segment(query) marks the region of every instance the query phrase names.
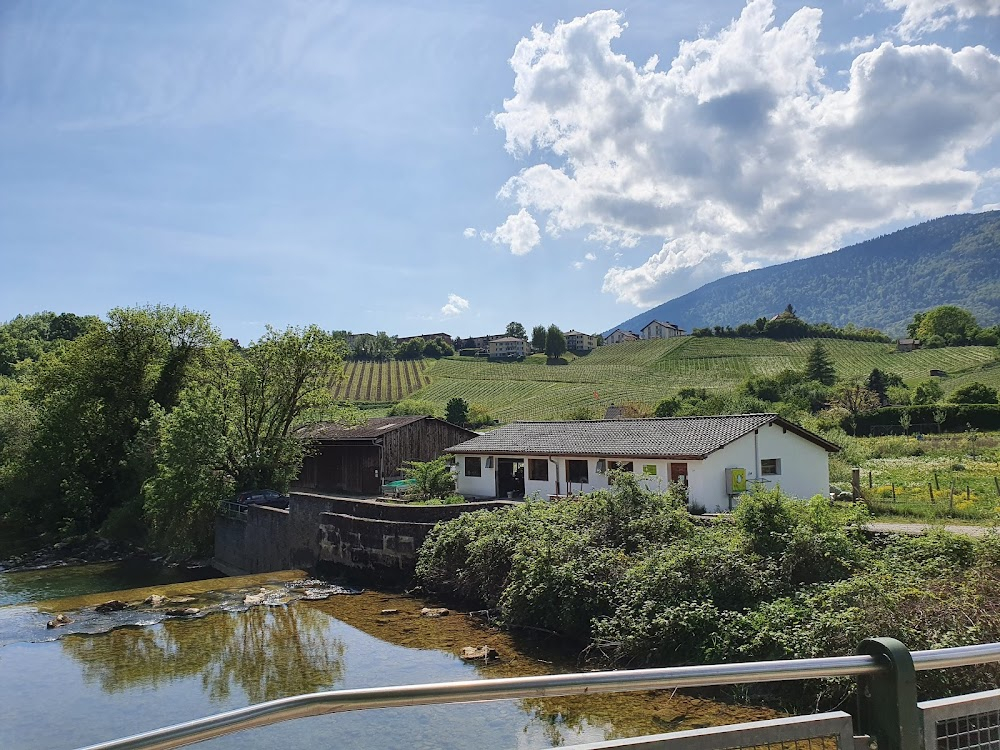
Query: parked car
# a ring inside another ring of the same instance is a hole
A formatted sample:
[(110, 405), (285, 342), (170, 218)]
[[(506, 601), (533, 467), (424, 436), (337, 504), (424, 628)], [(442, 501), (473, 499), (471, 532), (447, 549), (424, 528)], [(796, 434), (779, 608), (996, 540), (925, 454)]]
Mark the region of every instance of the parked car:
[(233, 501), (240, 505), (255, 505), (283, 509), (287, 509), (289, 505), (289, 496), (272, 489), (263, 489), (261, 490), (246, 491), (238, 494)]

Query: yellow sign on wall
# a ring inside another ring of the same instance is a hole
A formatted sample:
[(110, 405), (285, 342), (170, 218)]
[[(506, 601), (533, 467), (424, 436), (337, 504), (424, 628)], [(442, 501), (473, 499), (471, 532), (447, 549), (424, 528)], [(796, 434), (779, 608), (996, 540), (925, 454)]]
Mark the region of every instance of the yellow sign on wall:
[(746, 471), (744, 468), (728, 468), (726, 471), (727, 494), (739, 494), (745, 492), (747, 488)]

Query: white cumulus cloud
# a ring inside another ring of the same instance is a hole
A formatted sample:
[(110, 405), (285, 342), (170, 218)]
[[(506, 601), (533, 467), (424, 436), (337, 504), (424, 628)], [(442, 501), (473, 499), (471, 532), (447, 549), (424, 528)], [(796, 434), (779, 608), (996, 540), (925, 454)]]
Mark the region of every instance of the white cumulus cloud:
[(475, 228), (471, 227), (468, 227), (463, 230), (463, 237), (468, 238), (474, 238), (477, 233)]
[(492, 232), (483, 232), (482, 237), (497, 244), (507, 244), (514, 255), (523, 255), (528, 253), (540, 243), (540, 231), (538, 225), (533, 217), (526, 208), (522, 208), (517, 214), (513, 214), (507, 217), (506, 221)]
[(452, 293), (448, 295), (448, 301), (441, 309), (442, 314), (449, 317), (456, 316), (467, 310), (470, 305), (469, 301), (456, 294)]
[(956, 22), (963, 21), (979, 16), (1000, 16), (1000, 0), (882, 0), (884, 7), (890, 10), (902, 11), (902, 18), (895, 31), (904, 39), (908, 40), (916, 38), (925, 33), (938, 30)]
[(606, 272), (604, 290), (637, 305), (655, 304), (723, 274), (835, 249), (846, 235), (903, 219), (914, 220), (969, 209), (985, 178), (967, 166), (969, 154), (991, 141), (1000, 128), (1000, 58), (983, 46), (954, 51), (934, 45), (896, 46), (888, 42), (855, 57), (846, 81), (832, 86), (819, 66), (821, 10), (804, 7), (776, 25), (773, 0), (751, 0), (730, 26), (683, 43), (669, 64), (631, 60), (613, 47), (626, 28), (622, 14), (608, 9), (556, 24), (550, 33), (538, 25), (517, 44), (510, 62), (514, 72), (514, 92), (493, 121), (504, 134), (507, 151), (529, 162), (503, 185), (498, 196), (522, 208), (487, 238), (526, 252), (538, 243), (537, 216), (552, 236), (577, 229), (615, 249), (634, 248), (643, 237), (657, 239), (662, 247), (637, 268), (617, 264)]
[(585, 254), (584, 259), (588, 261), (594, 261), (598, 258), (597, 257), (594, 253), (590, 252), (589, 252)]

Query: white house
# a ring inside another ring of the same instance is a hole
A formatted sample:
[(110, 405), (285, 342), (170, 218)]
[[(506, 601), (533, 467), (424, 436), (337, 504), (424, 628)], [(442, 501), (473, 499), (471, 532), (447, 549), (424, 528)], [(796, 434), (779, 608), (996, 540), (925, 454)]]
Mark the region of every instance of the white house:
[(683, 482), (688, 488), (689, 501), (704, 505), (709, 512), (732, 510), (740, 493), (755, 483), (779, 487), (793, 497), (806, 498), (829, 492), (828, 454), (840, 450), (836, 445), (773, 413), (695, 417), (548, 422), (514, 422), (446, 450), (457, 458), (457, 492), (470, 497), (557, 496), (608, 488), (607, 470), (617, 468), (635, 473), (649, 489), (665, 489), (669, 482)]
[(679, 336), (683, 336), (685, 332), (676, 325), (672, 323), (653, 320), (640, 330), (643, 339), (661, 339)]
[(587, 334), (574, 330), (570, 330), (564, 334), (568, 351), (577, 352), (588, 352), (594, 350), (597, 346), (597, 337), (593, 335)]
[(605, 340), (605, 344), (617, 344), (630, 341), (635, 341), (640, 340), (640, 337), (633, 332), (624, 330), (619, 328), (610, 333)]
[(491, 339), (488, 343), (488, 354), (490, 358), (514, 358), (527, 356), (529, 345), (526, 340), (521, 338), (505, 336)]

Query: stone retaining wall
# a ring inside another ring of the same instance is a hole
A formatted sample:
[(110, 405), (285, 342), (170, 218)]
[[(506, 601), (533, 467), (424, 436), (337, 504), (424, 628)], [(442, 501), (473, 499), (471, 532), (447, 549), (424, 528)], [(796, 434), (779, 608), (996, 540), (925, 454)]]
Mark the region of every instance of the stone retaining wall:
[(511, 506), (508, 501), (432, 506), (415, 506), (309, 493), (292, 493), (287, 511), (253, 506), (241, 517), (219, 516), (216, 521), (215, 538), (215, 559), (220, 569), (250, 573), (258, 573), (295, 568), (314, 570), (321, 562), (374, 573), (384, 572), (394, 577), (412, 576), (416, 561), (416, 552), (437, 521), (453, 519), (466, 512)]

